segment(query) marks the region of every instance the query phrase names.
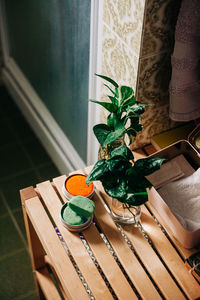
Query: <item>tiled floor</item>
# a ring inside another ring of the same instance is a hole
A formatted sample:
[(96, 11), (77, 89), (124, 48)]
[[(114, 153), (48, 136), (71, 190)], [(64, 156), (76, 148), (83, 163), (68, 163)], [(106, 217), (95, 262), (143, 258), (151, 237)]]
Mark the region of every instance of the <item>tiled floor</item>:
[(31, 300), (36, 299), (36, 297), (26, 239), (21, 206), (19, 194), (19, 190), (23, 188), (60, 175), (58, 171), (34, 134), (26, 122), (4, 87), (0, 87), (0, 102), (1, 106), (0, 111), (0, 180), (0, 300)]

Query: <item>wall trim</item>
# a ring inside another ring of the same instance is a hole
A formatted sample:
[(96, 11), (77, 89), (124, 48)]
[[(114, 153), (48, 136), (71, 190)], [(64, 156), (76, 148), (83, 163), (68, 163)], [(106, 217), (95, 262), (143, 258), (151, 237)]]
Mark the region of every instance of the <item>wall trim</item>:
[[(95, 99), (99, 100), (100, 96), (100, 81), (94, 74), (96, 73), (101, 74), (101, 64), (102, 48), (101, 50), (102, 42), (102, 37), (103, 15), (103, 0), (91, 0), (90, 36), (90, 54), (89, 77), (89, 99)], [(88, 104), (88, 132), (87, 155), (87, 164), (90, 165), (95, 163), (98, 157), (99, 144), (93, 132), (93, 126), (100, 122), (100, 107), (90, 102)]]
[[(29, 82), (12, 57), (10, 57), (9, 46), (4, 5), (3, 1), (0, 2), (0, 27), (3, 58), (3, 66), (2, 74), (3, 80), (9, 92), (20, 109), (24, 116), (57, 167), (62, 174), (71, 172), (77, 169), (81, 169), (85, 167), (85, 163), (79, 155), (65, 134), (59, 126)], [(103, 1), (96, 0), (92, 0), (91, 7), (91, 25), (92, 29), (90, 35), (92, 42), (90, 42), (90, 48), (92, 55), (90, 52), (90, 67), (89, 90), (89, 98), (97, 98), (99, 88), (94, 73), (98, 72), (99, 68), (96, 60), (99, 54), (99, 51), (97, 56), (97, 49), (99, 49), (99, 41), (97, 41), (99, 26), (99, 18), (95, 19), (99, 13), (98, 11), (101, 6)], [(88, 158), (89, 163), (94, 161), (94, 153), (97, 152), (97, 143), (94, 139), (93, 135), (92, 128), (98, 118), (98, 111), (95, 106), (89, 104), (88, 111)], [(94, 23), (97, 25), (93, 28)]]
[(57, 123), (41, 100), (28, 81), (20, 69), (12, 58), (7, 61), (5, 69), (3, 67), (3, 79), (6, 86), (11, 95), (23, 114), (25, 118), (35, 133), (57, 167), (62, 174), (67, 174), (72, 171), (78, 169), (84, 168), (85, 164), (78, 154), (77, 152), (64, 133)]

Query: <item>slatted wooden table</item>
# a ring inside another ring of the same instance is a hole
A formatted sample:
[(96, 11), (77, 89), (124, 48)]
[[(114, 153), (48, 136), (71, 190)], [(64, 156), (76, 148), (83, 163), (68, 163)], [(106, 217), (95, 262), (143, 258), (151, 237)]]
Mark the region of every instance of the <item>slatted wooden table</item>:
[[(49, 181), (40, 183), (35, 188), (29, 187), (20, 191), (25, 222), (35, 280), (39, 298), (56, 299), (120, 299), (124, 300), (133, 299), (200, 299), (200, 285), (186, 267), (185, 262), (188, 257), (200, 249), (184, 249), (171, 235), (167, 227), (156, 212), (148, 203), (142, 207), (141, 225), (137, 227), (116, 225), (109, 214), (110, 198), (106, 196), (100, 184), (96, 184), (96, 191), (94, 196), (95, 208), (94, 221), (89, 228), (81, 233), (73, 233), (64, 228), (60, 220), (60, 209), (65, 199), (62, 193), (62, 186), (66, 176), (61, 176)], [(91, 168), (87, 168), (83, 173), (87, 174)], [(154, 150), (150, 147), (149, 152)]]

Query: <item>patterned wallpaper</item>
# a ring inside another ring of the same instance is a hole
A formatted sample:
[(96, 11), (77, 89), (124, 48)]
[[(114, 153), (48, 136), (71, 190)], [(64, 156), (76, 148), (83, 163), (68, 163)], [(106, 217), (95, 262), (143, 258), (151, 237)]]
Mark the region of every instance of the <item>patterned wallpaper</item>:
[[(150, 143), (150, 137), (156, 134), (176, 126), (176, 123), (170, 120), (168, 111), (169, 105), (169, 99), (168, 88), (171, 75), (171, 54), (173, 50), (174, 38), (174, 34), (177, 17), (180, 6), (181, 0), (104, 0), (103, 17), (102, 56), (102, 74), (109, 76), (121, 84), (131, 85), (135, 90), (137, 99), (143, 103), (154, 104), (147, 108), (142, 121), (144, 128), (142, 133), (138, 135), (137, 139), (132, 147), (134, 148)], [(102, 97), (104, 97), (105, 91), (102, 87)], [(103, 110), (101, 120), (105, 118)]]
[[(138, 67), (140, 51), (141, 35), (143, 23), (143, 16), (145, 0), (104, 0), (103, 7), (103, 17), (102, 40), (102, 68), (101, 73), (114, 79), (120, 84), (131, 85), (135, 91), (136, 89)], [(108, 100), (105, 96), (107, 92), (102, 83), (101, 88), (101, 100)], [(105, 117), (106, 113), (103, 109), (101, 112), (101, 121), (105, 123)]]
[(103, 17), (103, 28), (102, 51), (102, 73), (112, 77), (117, 81), (132, 85), (135, 89), (136, 85), (140, 49), (142, 26), (143, 22), (144, 0), (104, 0)]

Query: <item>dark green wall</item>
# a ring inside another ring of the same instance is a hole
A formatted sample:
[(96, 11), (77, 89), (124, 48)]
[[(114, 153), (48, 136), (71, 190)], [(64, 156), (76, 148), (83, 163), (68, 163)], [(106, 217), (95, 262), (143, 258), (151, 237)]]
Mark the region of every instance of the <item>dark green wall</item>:
[(46, 106), (78, 152), (82, 159), (86, 161), (87, 130), (88, 100), (89, 45), (90, 15), (90, 0), (6, 0), (5, 4), (11, 55), (28, 79)]

